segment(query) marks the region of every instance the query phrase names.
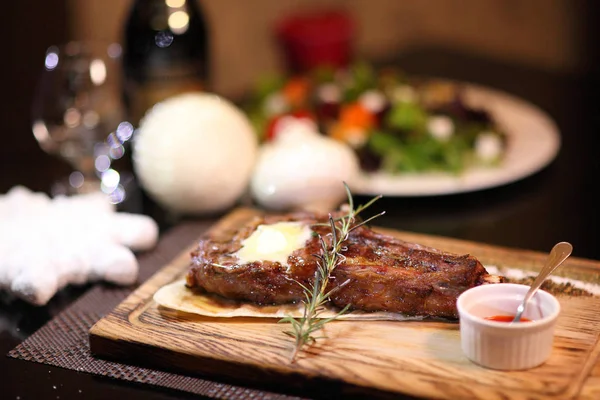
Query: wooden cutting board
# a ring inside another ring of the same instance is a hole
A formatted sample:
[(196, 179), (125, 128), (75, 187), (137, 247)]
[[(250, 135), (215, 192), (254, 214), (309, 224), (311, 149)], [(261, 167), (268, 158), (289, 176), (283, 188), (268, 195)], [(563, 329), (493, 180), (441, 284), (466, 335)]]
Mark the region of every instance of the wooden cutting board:
[[(445, 399), (473, 398), (478, 399), (537, 399), (600, 398), (600, 366), (597, 361), (600, 350), (600, 297), (560, 297), (562, 312), (557, 325), (553, 354), (544, 365), (527, 371), (505, 372), (485, 369), (470, 362), (461, 351), (458, 323), (423, 321), (394, 322), (390, 321), (335, 321), (326, 326), (326, 337), (305, 352), (292, 364), (289, 360), (293, 341), (282, 332), (289, 327), (274, 320), (251, 318), (209, 318), (176, 312), (159, 307), (151, 298), (157, 289), (182, 277), (188, 265), (190, 252), (194, 244), (181, 244), (190, 246), (139, 288), (112, 312), (94, 325), (90, 331), (90, 347), (95, 356), (185, 373), (216, 377), (267, 387), (276, 386), (285, 391), (315, 394), (324, 393), (323, 388), (333, 388), (338, 393), (351, 394), (362, 393), (371, 397), (403, 394), (421, 397)], [(530, 270), (540, 269), (546, 254), (528, 251), (503, 248), (446, 238), (384, 230), (403, 239), (457, 253), (471, 253), (486, 265), (505, 266)], [(600, 281), (600, 262), (570, 258), (560, 270), (562, 275), (595, 283)], [(258, 212), (250, 209), (239, 209), (228, 215), (212, 228), (211, 233), (218, 234), (240, 225)]]

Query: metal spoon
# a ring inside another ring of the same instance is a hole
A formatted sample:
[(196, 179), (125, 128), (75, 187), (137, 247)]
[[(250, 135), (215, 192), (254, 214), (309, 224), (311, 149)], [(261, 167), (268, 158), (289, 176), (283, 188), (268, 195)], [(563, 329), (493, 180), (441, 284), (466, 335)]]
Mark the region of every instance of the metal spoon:
[(532, 284), (525, 296), (522, 302), (517, 308), (517, 312), (511, 323), (519, 322), (525, 310), (527, 303), (544, 282), (546, 278), (560, 266), (570, 255), (573, 249), (571, 244), (567, 242), (558, 242), (552, 249), (548, 257), (544, 266)]

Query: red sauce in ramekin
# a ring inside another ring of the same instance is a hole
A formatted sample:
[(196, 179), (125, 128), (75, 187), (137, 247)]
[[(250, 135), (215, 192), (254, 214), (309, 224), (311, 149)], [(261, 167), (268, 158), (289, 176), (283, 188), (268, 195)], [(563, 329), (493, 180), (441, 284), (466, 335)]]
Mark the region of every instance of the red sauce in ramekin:
[[(496, 316), (485, 317), (484, 319), (492, 321), (501, 322), (512, 322), (514, 318), (514, 316), (508, 315), (494, 315)], [(531, 320), (523, 317), (522, 316), (519, 322), (531, 322)]]

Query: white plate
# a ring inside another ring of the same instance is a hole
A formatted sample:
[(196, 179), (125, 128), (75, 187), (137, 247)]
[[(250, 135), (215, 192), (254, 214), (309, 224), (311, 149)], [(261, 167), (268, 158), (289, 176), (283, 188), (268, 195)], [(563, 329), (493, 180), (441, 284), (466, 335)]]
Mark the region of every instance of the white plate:
[(547, 166), (557, 156), (561, 142), (559, 132), (553, 120), (540, 109), (532, 104), (511, 95), (495, 90), (471, 84), (462, 84), (465, 88), (465, 100), (470, 105), (488, 110), (506, 132), (508, 143), (507, 151), (500, 166), (492, 168), (471, 168), (457, 176), (443, 173), (390, 174), (379, 172), (368, 174), (363, 174), (356, 180), (350, 184), (353, 193), (360, 195), (417, 196), (442, 195), (475, 191), (498, 186), (517, 181), (533, 174)]

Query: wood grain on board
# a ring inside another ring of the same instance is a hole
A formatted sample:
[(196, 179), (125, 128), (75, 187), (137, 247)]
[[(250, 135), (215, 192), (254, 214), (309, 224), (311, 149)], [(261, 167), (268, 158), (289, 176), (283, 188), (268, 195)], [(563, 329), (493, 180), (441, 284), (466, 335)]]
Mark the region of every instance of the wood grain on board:
[[(159, 287), (181, 278), (187, 268), (192, 244), (181, 244), (188, 247), (175, 259), (140, 287), (111, 313), (94, 325), (90, 332), (91, 351), (96, 356), (168, 370), (211, 376), (268, 387), (275, 383), (281, 388), (307, 391), (327, 385), (343, 393), (366, 393), (373, 395), (403, 394), (420, 397), (447, 399), (469, 398), (482, 399), (535, 399), (600, 398), (600, 368), (596, 363), (600, 350), (598, 340), (600, 333), (600, 297), (559, 297), (562, 309), (557, 325), (553, 352), (549, 360), (541, 366), (527, 371), (494, 371), (477, 366), (465, 357), (460, 348), (459, 325), (454, 322), (412, 321), (401, 322), (387, 321), (335, 321), (326, 326), (326, 337), (300, 355), (296, 362), (290, 363), (289, 358), (293, 346), (292, 339), (282, 333), (289, 327), (274, 320), (255, 318), (210, 318), (176, 312), (156, 306), (151, 297)], [(483, 263), (532, 270), (539, 269), (545, 259), (545, 254), (529, 251), (503, 248), (446, 238), (386, 230), (402, 239), (457, 253), (471, 253)], [(571, 258), (562, 266), (563, 274), (593, 281), (598, 279), (600, 262)], [(211, 234), (219, 234), (240, 225), (258, 212), (250, 209), (240, 209), (231, 213), (211, 229)]]

